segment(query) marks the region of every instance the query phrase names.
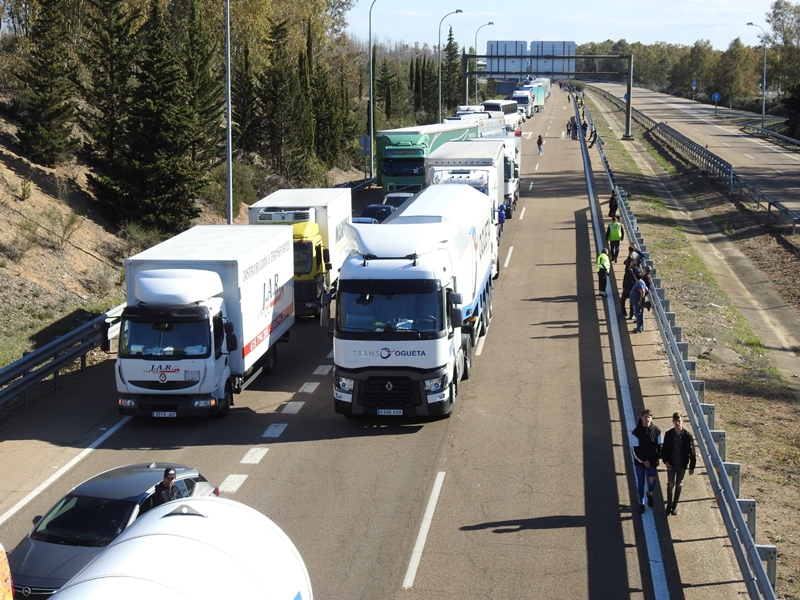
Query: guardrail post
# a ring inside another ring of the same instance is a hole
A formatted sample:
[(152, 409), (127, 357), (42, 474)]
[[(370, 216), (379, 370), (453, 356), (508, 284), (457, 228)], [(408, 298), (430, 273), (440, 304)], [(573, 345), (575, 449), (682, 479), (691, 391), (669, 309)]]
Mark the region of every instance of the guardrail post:
[[(670, 299), (660, 298), (661, 305), (663, 310), (667, 313), (670, 309)], [(674, 315), (676, 313), (670, 313)]]
[(692, 379), (696, 376), (696, 360), (683, 360), (684, 367), (689, 374)]
[(715, 404), (700, 403), (700, 407), (704, 416), (706, 417), (707, 423), (710, 430), (715, 430)]
[(776, 586), (777, 570), (777, 547), (773, 545), (760, 545), (756, 544), (756, 549), (761, 560), (767, 563), (767, 574), (770, 584), (774, 590)]
[[(739, 495), (741, 474), (741, 467), (740, 463), (724, 462), (723, 465), (727, 474), (730, 478), (732, 487), (735, 495), (738, 499)], [(751, 534), (755, 536), (754, 528), (752, 531), (751, 529)]]
[[(666, 312), (666, 309), (664, 313), (666, 319), (670, 326), (671, 327), (675, 326), (676, 320), (676, 313), (672, 312)], [(664, 305), (664, 301), (662, 300), (661, 304)]]
[(738, 506), (743, 514), (746, 518), (747, 528), (751, 536), (755, 541), (756, 533), (756, 499), (737, 499)]
[(688, 356), (689, 344), (686, 342), (677, 342), (676, 345), (680, 353), (683, 360), (687, 360)]
[(704, 380), (692, 380), (691, 382), (693, 387), (700, 402), (704, 401), (705, 384)]
[(726, 460), (726, 430), (710, 430), (713, 442), (718, 445), (718, 452), (723, 462)]
[(676, 341), (678, 342), (682, 341), (682, 327), (678, 326), (672, 326), (671, 329), (673, 335)]

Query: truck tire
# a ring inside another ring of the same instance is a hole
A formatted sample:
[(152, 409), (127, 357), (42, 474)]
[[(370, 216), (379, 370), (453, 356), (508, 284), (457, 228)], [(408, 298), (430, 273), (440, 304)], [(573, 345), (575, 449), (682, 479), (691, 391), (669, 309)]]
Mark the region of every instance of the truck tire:
[(488, 303), (484, 305), (481, 315), (481, 327), (480, 336), (482, 337), (487, 334), (490, 322)]
[(467, 380), (470, 378), (472, 367), (472, 346), (470, 336), (467, 334), (462, 334), (461, 339), (462, 350), (464, 357), (464, 362), (461, 380)]
[(225, 389), (224, 404), (220, 409), (215, 416), (220, 419), (223, 419), (227, 417), (230, 411), (230, 409), (233, 403), (233, 393), (230, 384), (227, 384)]
[(278, 354), (277, 344), (274, 344), (268, 351), (266, 356), (264, 358), (264, 364), (262, 374), (265, 375), (271, 375), (273, 372), (277, 362)]

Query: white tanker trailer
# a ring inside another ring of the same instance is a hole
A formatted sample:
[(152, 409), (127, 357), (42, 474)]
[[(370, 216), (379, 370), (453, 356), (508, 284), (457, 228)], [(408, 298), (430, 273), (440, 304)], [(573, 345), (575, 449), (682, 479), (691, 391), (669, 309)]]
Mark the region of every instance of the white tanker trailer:
[(250, 600), (309, 600), (313, 598), (309, 576), (298, 550), (282, 530), (263, 514), (243, 504), (214, 496), (178, 500), (153, 508), (138, 519), (81, 571), (65, 584), (52, 598), (59, 600), (140, 600), (147, 598), (167, 597), (173, 600), (221, 600), (227, 598), (246, 598)]

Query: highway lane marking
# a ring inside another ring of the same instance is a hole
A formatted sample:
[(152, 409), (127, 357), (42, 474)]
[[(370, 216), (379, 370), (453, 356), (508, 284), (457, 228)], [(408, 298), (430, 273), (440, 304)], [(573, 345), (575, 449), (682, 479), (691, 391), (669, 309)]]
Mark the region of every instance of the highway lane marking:
[(514, 247), (510, 245), (507, 255), (506, 259), (504, 263), (503, 268), (507, 268), (509, 264)]
[(750, 158), (752, 160), (754, 160), (754, 157), (751, 156), (746, 153), (744, 153), (744, 156)]
[(535, 167), (535, 171), (538, 171), (539, 166), (538, 162)]
[(236, 492), (248, 477), (246, 474), (232, 474), (227, 476), (223, 482), (218, 487), (220, 493), (228, 493), (232, 494)]
[(319, 386), (319, 382), (305, 382), (298, 391), (298, 393), (313, 393), (317, 388)]
[(532, 190), (533, 182), (530, 182), (529, 185), (528, 191), (531, 191)]
[(33, 490), (0, 517), (0, 526), (4, 523), (69, 470), (124, 426), (132, 417), (126, 416), (119, 421), (67, 463), (60, 469)]
[(330, 372), (333, 367), (333, 365), (320, 365), (314, 370), (313, 374), (316, 375), (326, 375)]
[(268, 448), (254, 447), (249, 450), (240, 461), (241, 464), (257, 464), (261, 461), (268, 451)]
[(782, 171), (781, 171), (773, 166), (772, 168), (777, 172), (781, 174), (786, 174)]
[(413, 585), (433, 516), (435, 509), (445, 476), (445, 472), (438, 472), (420, 528), (415, 545), (403, 584), (403, 589), (410, 589)]
[(306, 402), (303, 401), (289, 401), (284, 407), (281, 411), (282, 414), (297, 414)]
[(289, 424), (283, 423), (278, 423), (274, 424), (271, 424), (264, 432), (261, 437), (264, 438), (277, 438), (281, 435), (288, 425)]
[(723, 145), (727, 147), (732, 147), (728, 144), (723, 142)]
[(521, 211), (520, 215), (517, 219), (521, 221), (524, 217), (524, 213), (525, 214), (526, 207), (523, 207)]

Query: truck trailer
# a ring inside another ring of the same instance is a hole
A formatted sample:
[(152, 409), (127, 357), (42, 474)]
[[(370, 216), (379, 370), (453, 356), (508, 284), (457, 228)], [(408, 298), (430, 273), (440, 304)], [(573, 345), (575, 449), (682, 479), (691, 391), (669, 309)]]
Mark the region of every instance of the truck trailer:
[(348, 415), (405, 416), (449, 415), (457, 398), (459, 380), (470, 376), (472, 349), (479, 335), (487, 329), (491, 315), (492, 283), (491, 247), (494, 236), (492, 205), (487, 196), (466, 185), (427, 187), (380, 225), (349, 225), (347, 234), (352, 250), (341, 271), (330, 329), (333, 335), (334, 373), (333, 391), (335, 412)]
[(489, 136), (472, 140), (476, 142), (490, 143), (498, 141), (503, 142), (504, 160), (503, 177), (504, 181), (503, 192), (506, 218), (511, 218), (516, 210), (520, 189), (521, 148), (522, 130), (517, 130), (512, 134), (505, 133), (494, 136)]
[(204, 497), (172, 501), (156, 507), (142, 515), (56, 593), (52, 598), (59, 600), (88, 600), (95, 599), (138, 600), (161, 597), (176, 600), (218, 600), (224, 598), (246, 598), (250, 600), (313, 600), (310, 578), (302, 557), (288, 536), (272, 521), (255, 509), (228, 499)]
[(258, 227), (247, 225), (207, 225), (192, 228), (126, 260), (125, 268), (127, 304), (121, 315), (118, 354), (115, 367), (119, 412), (124, 415), (159, 417), (226, 415), (233, 403), (233, 395), (240, 392), (261, 372), (271, 373), (277, 359), (277, 341), (286, 338), (295, 319), (293, 285), (292, 230), (290, 226)]
[(252, 204), (248, 210), (250, 224), (273, 224), (282, 225), (291, 224), (293, 228), (295, 313), (297, 317), (320, 316), (320, 297), (332, 289), (338, 277), (338, 272), (347, 254), (344, 227), (352, 219), (352, 201), (350, 188), (316, 188), (312, 189), (281, 189)]

